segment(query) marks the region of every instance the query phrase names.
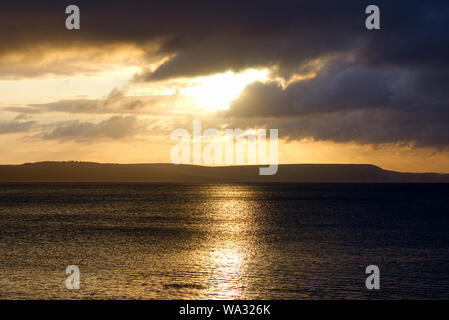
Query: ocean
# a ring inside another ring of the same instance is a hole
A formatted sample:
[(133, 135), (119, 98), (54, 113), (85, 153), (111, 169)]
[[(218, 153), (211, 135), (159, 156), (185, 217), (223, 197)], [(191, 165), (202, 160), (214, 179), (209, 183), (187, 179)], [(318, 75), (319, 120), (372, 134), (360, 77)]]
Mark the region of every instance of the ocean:
[[(431, 299), (449, 299), (449, 184), (177, 184), (113, 183), (107, 184), (31, 183), (27, 184), (0, 184), (0, 299)], [(368, 290), (365, 285), (367, 265), (377, 265), (380, 271), (380, 290)], [(67, 265), (77, 265), (80, 271), (80, 290), (66, 289)]]

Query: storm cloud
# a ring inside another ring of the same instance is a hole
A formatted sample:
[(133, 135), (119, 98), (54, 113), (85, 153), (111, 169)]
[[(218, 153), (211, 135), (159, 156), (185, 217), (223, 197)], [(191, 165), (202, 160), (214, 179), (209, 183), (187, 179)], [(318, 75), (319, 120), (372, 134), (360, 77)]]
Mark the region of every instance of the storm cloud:
[(240, 70), (250, 67), (276, 67), (281, 75), (288, 76), (307, 61), (345, 52), (355, 54), (359, 62), (374, 65), (435, 66), (448, 65), (449, 44), (444, 40), (448, 38), (445, 13), (449, 5), (446, 1), (376, 1), (382, 12), (382, 27), (380, 32), (367, 31), (364, 26), (366, 6), (371, 3), (367, 1), (220, 1), (167, 1), (153, 2), (131, 1), (76, 1), (81, 10), (82, 30), (69, 31), (64, 28), (65, 8), (71, 1), (41, 1), (34, 3), (27, 1), (2, 1), (0, 13), (0, 28), (5, 31), (0, 32), (0, 53), (22, 50), (38, 50), (42, 48), (75, 47), (100, 47), (112, 44), (131, 43), (148, 50), (148, 54), (157, 54), (172, 57), (157, 68), (141, 75), (143, 80), (156, 80), (174, 77), (203, 75), (229, 70)]
[(449, 110), (448, 106), (449, 96), (449, 82), (445, 75), (446, 70), (415, 70), (396, 68), (362, 66), (345, 61), (337, 60), (330, 63), (313, 78), (296, 82), (284, 89), (277, 82), (255, 83), (248, 86), (232, 104), (229, 110), (223, 114), (232, 123), (236, 120), (240, 126), (244, 118), (247, 127), (256, 126), (279, 127), (281, 134), (290, 139), (301, 139), (308, 138), (341, 142), (375, 143), (404, 143), (420, 146), (449, 146)]
[[(65, 7), (73, 3), (66, 1), (40, 1), (33, 4), (26, 0), (2, 1), (0, 8), (0, 77), (22, 76), (63, 72), (63, 63), (68, 64), (67, 73), (75, 72), (65, 58), (50, 63), (46, 51), (72, 50), (81, 52), (98, 48), (98, 55), (107, 59), (108, 51), (100, 48), (128, 45), (140, 51), (139, 62), (143, 70), (133, 80), (147, 83), (181, 77), (195, 77), (233, 70), (237, 72), (250, 68), (268, 68), (272, 81), (250, 84), (232, 104), (220, 119), (230, 126), (250, 127), (257, 125), (279, 128), (279, 134), (290, 139), (308, 138), (341, 142), (354, 141), (358, 143), (401, 143), (442, 148), (449, 146), (449, 79), (449, 29), (447, 21), (449, 6), (447, 1), (225, 1), (162, 1), (158, 2), (124, 1), (76, 1), (81, 10), (81, 30), (69, 31), (64, 28)], [(118, 105), (106, 101), (100, 104), (90, 101), (60, 101), (46, 108), (83, 112), (107, 108), (119, 109)], [(109, 123), (93, 126), (73, 123), (56, 130), (45, 137), (71, 137), (70, 132), (82, 129), (89, 136), (98, 136)], [(365, 29), (365, 7), (370, 4), (379, 5), (381, 12), (381, 30)], [(138, 100), (131, 101), (120, 96), (121, 109), (130, 110), (141, 107)], [(32, 53), (13, 64), (4, 62), (21, 52)], [(282, 87), (278, 79), (286, 81), (309, 74), (315, 74)], [(157, 66), (152, 65), (156, 58), (165, 59)]]

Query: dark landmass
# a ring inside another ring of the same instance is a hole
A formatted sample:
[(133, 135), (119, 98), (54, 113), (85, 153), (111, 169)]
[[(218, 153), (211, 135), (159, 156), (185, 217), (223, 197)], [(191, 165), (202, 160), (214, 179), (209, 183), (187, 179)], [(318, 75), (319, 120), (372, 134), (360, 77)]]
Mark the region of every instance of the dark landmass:
[(254, 182), (366, 182), (449, 182), (449, 174), (423, 173), (404, 173), (385, 170), (374, 165), (358, 164), (300, 164), (280, 165), (277, 174), (270, 176), (259, 176), (259, 166), (243, 166), (209, 167), (190, 165), (156, 164), (108, 164), (70, 161), (68, 162), (48, 162), (28, 163), (20, 165), (0, 165), (0, 182), (149, 182), (198, 183), (216, 183), (223, 182), (227, 183)]

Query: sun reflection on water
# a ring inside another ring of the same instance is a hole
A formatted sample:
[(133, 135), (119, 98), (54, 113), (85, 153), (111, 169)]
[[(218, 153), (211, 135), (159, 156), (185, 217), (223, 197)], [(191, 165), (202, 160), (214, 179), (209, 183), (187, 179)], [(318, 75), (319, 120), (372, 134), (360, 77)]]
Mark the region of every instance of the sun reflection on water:
[(207, 204), (210, 208), (212, 222), (209, 226), (209, 231), (208, 244), (210, 248), (209, 258), (209, 262), (212, 268), (210, 275), (208, 287), (209, 289), (208, 295), (220, 299), (230, 299), (241, 298), (245, 296), (245, 292), (248, 285), (248, 262), (250, 261), (252, 253), (257, 249), (255, 238), (257, 225), (255, 222), (255, 214), (248, 192), (253, 192), (242, 187), (230, 186), (223, 185), (209, 190), (210, 200)]

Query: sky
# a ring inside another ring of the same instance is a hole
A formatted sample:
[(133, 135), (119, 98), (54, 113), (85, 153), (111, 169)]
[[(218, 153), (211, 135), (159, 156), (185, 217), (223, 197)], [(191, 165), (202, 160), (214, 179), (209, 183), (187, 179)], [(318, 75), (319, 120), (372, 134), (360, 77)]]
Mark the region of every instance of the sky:
[[(449, 29), (446, 22), (449, 15), (449, 3), (445, 1), (193, 1), (41, 1), (3, 0), (0, 4), (0, 164), (12, 164), (50, 160), (57, 161), (72, 160), (123, 163), (170, 162), (171, 132), (180, 127), (192, 133), (192, 121), (201, 119), (203, 128), (279, 129), (279, 163), (372, 163), (391, 170), (418, 172), (449, 172)], [(81, 26), (80, 30), (67, 30), (65, 8), (74, 3), (80, 8)], [(380, 30), (367, 30), (365, 7), (375, 3), (380, 9)]]

